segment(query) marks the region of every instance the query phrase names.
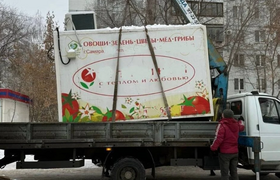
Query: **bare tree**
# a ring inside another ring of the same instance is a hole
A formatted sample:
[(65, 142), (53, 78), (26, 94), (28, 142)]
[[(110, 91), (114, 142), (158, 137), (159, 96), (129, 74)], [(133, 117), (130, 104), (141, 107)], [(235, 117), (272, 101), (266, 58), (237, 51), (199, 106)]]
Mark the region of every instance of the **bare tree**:
[(108, 27), (119, 27), (125, 25), (135, 25), (137, 26), (159, 24), (180, 24), (183, 22), (181, 16), (176, 13), (171, 0), (146, 0), (142, 1), (136, 0), (105, 0), (103, 1), (98, 1), (95, 3), (91, 4), (92, 8), (96, 13), (99, 28)]
[[(55, 74), (55, 69), (53, 59), (53, 55), (50, 53), (52, 49), (53, 43), (53, 38), (54, 22), (53, 20), (55, 15), (48, 13), (46, 20), (47, 23), (45, 28), (46, 30), (44, 34), (40, 31), (33, 33), (39, 33), (35, 36), (39, 38), (34, 40), (33, 36), (13, 43), (13, 51), (12, 55), (8, 57), (9, 63), (9, 73), (12, 78), (8, 78), (5, 82), (9, 85), (8, 87), (12, 89), (20, 92), (27, 95), (32, 99), (32, 103), (30, 107), (30, 121), (35, 122), (53, 122), (57, 121), (58, 114), (57, 111), (56, 79)], [(41, 26), (38, 21), (35, 21), (37, 26)], [(26, 41), (29, 43), (22, 43)]]
[[(25, 75), (24, 79), (28, 79), (28, 85), (29, 89), (26, 87), (27, 92), (31, 97), (33, 101), (31, 112), (31, 120), (34, 122), (53, 122), (58, 121), (57, 102), (56, 80), (55, 71), (53, 49), (53, 32), (55, 28), (54, 15), (53, 13), (48, 12), (46, 19), (46, 30), (44, 34), (44, 46), (42, 47), (34, 46), (30, 51), (29, 60), (22, 69)], [(32, 69), (32, 71), (29, 70)]]
[[(262, 53), (265, 48), (262, 43), (258, 42), (257, 37), (264, 38), (258, 35), (262, 33), (262, 31), (260, 28), (263, 22), (261, 23), (260, 7), (264, 7), (261, 0), (250, 0), (237, 2), (228, 1), (225, 4), (226, 14), (224, 28), (225, 26), (225, 39), (223, 49), (223, 54), (224, 58), (227, 62), (228, 66), (228, 71), (230, 75), (230, 81), (234, 80), (234, 90), (246, 89), (258, 89), (260, 92), (264, 89), (260, 86), (263, 82), (262, 78), (264, 72), (259, 68), (258, 59), (263, 58)], [(239, 86), (246, 86), (247, 87), (241, 87)]]
[[(276, 88), (275, 85), (280, 79), (280, 66), (279, 62), (280, 58), (279, 53), (280, 55), (280, 50), (279, 46), (280, 40), (280, 23), (279, 18), (280, 12), (280, 8), (275, 7), (275, 4), (279, 1), (273, 0), (267, 0), (269, 1), (265, 1), (264, 6), (270, 13), (265, 16), (264, 22), (266, 22), (266, 24), (263, 29), (263, 32), (265, 32), (264, 45), (264, 50), (263, 54), (265, 63), (263, 70), (263, 74), (264, 74), (263, 78), (265, 79), (267, 83), (265, 85), (265, 92), (270, 91), (272, 95), (275, 95)], [(278, 92), (277, 96), (279, 96), (280, 91), (278, 86)]]
[(242, 1), (239, 3), (227, 1), (228, 8), (227, 11), (227, 20), (225, 24), (225, 28), (226, 36), (224, 50), (224, 55), (225, 59), (228, 59), (228, 70), (231, 76), (241, 77), (246, 80), (248, 90), (249, 89), (255, 89), (261, 92), (265, 92), (270, 94), (275, 95), (276, 85), (279, 79), (279, 58), (279, 36), (277, 35), (279, 31), (279, 14), (276, 12), (280, 10), (274, 5), (278, 2), (275, 0), (270, 0), (266, 1), (260, 0), (249, 0), (247, 1)]
[(1, 15), (0, 22), (0, 81), (2, 82), (2, 86), (6, 87), (10, 85), (6, 83), (6, 81), (9, 77), (9, 68), (11, 64), (9, 60), (9, 58), (13, 56), (15, 50), (14, 49), (14, 45), (17, 43), (27, 44), (29, 43), (28, 38), (33, 33), (32, 24), (31, 22), (30, 24), (30, 17), (28, 17), (22, 14), (18, 14), (15, 9), (10, 8), (5, 6), (0, 2), (0, 17)]
[(245, 35), (247, 37), (251, 34), (250, 27), (254, 26), (257, 22), (255, 18), (257, 11), (256, 11), (258, 3), (258, 1), (254, 0), (250, 0), (246, 1), (242, 1), (238, 6), (228, 6), (233, 8), (231, 9), (227, 9), (226, 12), (228, 16), (225, 25), (225, 32), (229, 32), (226, 34), (225, 45), (226, 47), (229, 52), (228, 57), (225, 59), (228, 59), (228, 71), (230, 71), (232, 66), (234, 65), (234, 61), (238, 60), (236, 55), (241, 53), (243, 49), (247, 49), (248, 48), (246, 44), (244, 44), (245, 39)]
[(55, 15), (52, 12), (52, 15), (49, 11), (47, 14), (46, 23), (46, 30), (44, 34), (44, 48), (48, 56), (49, 60), (53, 61), (54, 59), (54, 48), (53, 35), (53, 31), (54, 31), (56, 27), (58, 27), (57, 23), (54, 22)]

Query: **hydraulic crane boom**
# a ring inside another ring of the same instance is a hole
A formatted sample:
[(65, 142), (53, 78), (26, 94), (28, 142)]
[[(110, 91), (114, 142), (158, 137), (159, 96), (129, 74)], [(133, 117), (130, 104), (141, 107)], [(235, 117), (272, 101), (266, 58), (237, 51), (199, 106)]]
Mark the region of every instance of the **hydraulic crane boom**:
[(174, 0), (174, 3), (177, 4), (181, 11), (185, 19), (186, 20), (190, 21), (191, 24), (200, 24), (197, 18), (191, 9), (188, 4), (185, 0)]
[[(222, 102), (224, 110), (226, 106), (227, 97), (228, 81), (228, 77), (227, 66), (225, 62), (220, 54), (215, 47), (210, 39), (208, 37), (208, 47), (210, 70), (215, 70), (220, 74), (212, 79), (212, 84), (213, 98), (220, 98)], [(174, 4), (177, 5), (178, 9), (180, 9), (185, 20), (190, 22), (192, 24), (200, 24), (200, 23), (186, 1), (187, 0), (173, 0)]]

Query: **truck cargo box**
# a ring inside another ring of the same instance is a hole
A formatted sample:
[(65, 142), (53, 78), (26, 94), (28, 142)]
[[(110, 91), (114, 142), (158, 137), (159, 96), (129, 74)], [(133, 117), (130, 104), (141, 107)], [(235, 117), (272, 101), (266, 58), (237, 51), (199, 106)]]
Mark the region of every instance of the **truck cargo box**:
[[(182, 118), (205, 117), (213, 116), (213, 111), (210, 74), (208, 56), (206, 29), (203, 25), (156, 25), (152, 26), (147, 26), (147, 33), (144, 27), (126, 27), (109, 29), (85, 30), (58, 32), (54, 32), (55, 53), (60, 121), (67, 122), (89, 122), (112, 121), (112, 114), (113, 104), (116, 103), (116, 109), (115, 120), (137, 121), (154, 120), (167, 120), (169, 114), (174, 119)], [(152, 49), (148, 46), (147, 34), (150, 38)], [(150, 55), (153, 51), (155, 56)], [(114, 95), (118, 98), (114, 100)]]

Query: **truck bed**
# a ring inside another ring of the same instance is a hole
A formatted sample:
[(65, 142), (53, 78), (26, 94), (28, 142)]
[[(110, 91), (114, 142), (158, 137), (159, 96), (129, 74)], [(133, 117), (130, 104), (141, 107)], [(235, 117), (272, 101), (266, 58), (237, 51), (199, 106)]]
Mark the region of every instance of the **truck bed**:
[(42, 148), (46, 149), (65, 148), (82, 148), (105, 147), (138, 147), (142, 146), (149, 147), (160, 147), (165, 146), (174, 147), (178, 146), (199, 147), (209, 146), (210, 141), (213, 140), (215, 134), (216, 122), (212, 122), (192, 121), (188, 122), (182, 121), (152, 121), (148, 122), (132, 122), (84, 123), (0, 123), (0, 149), (38, 149)]

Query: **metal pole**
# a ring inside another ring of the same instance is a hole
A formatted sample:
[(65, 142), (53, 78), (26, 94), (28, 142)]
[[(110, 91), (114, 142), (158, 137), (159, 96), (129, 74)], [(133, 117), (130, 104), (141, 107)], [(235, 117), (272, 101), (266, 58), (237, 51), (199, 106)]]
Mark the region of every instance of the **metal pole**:
[(254, 152), (254, 167), (256, 176), (256, 180), (260, 180), (260, 163), (259, 152)]
[(258, 172), (256, 172), (256, 180), (260, 180), (260, 173)]
[(254, 139), (254, 143), (252, 149), (254, 153), (254, 167), (256, 176), (256, 180), (260, 180), (260, 168), (261, 166), (260, 161), (261, 163), (260, 158), (261, 146), (260, 137), (255, 137)]

